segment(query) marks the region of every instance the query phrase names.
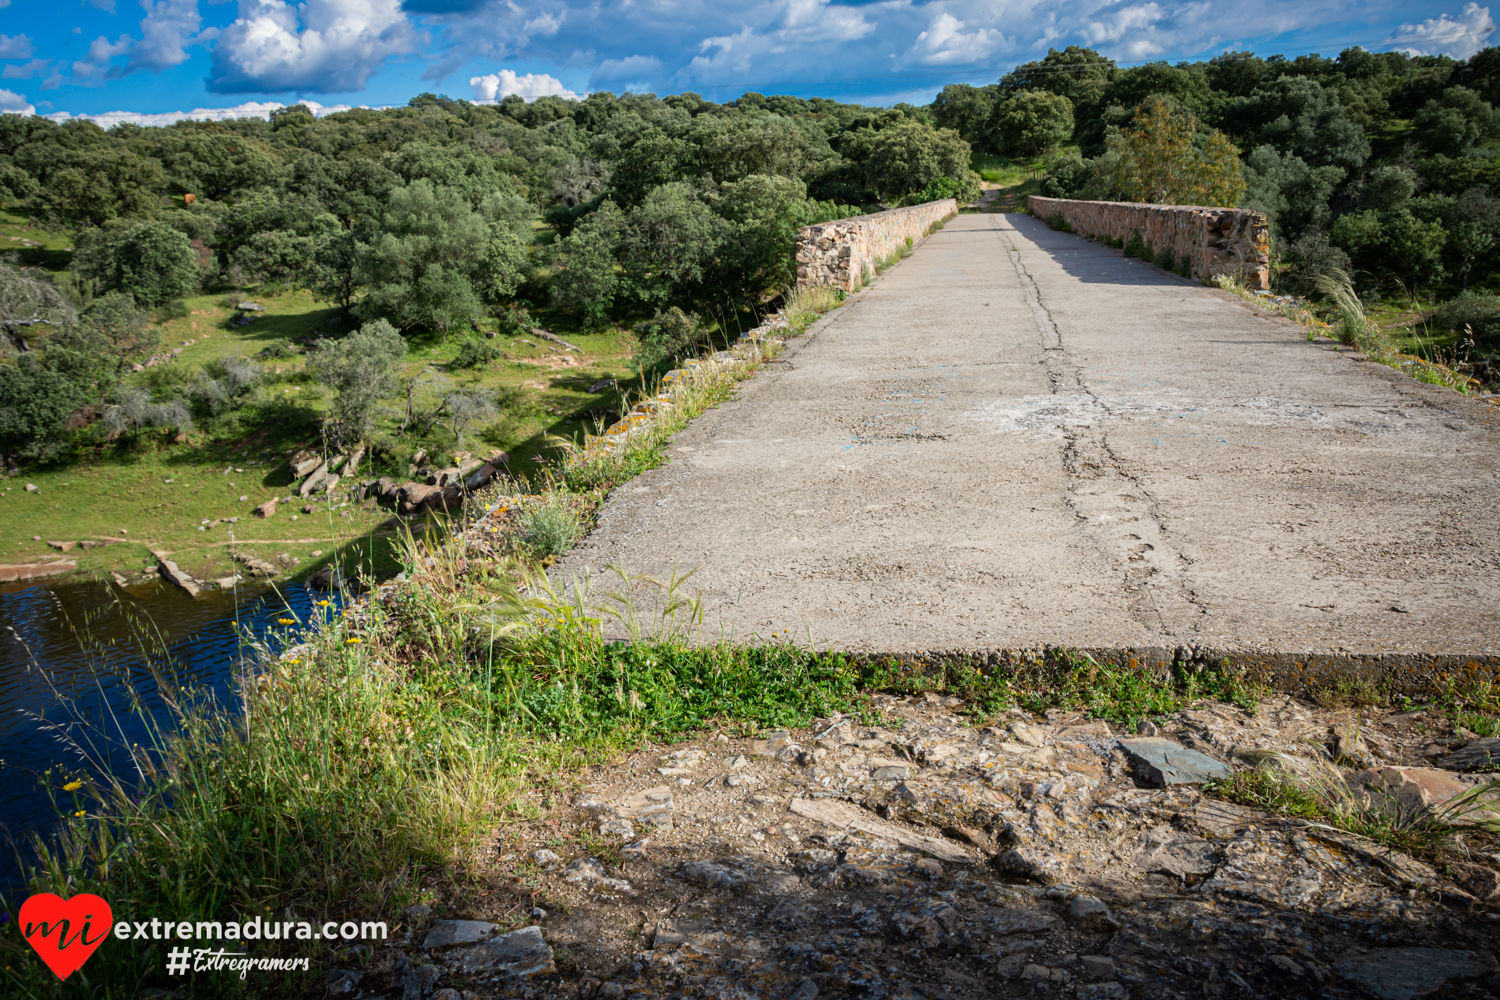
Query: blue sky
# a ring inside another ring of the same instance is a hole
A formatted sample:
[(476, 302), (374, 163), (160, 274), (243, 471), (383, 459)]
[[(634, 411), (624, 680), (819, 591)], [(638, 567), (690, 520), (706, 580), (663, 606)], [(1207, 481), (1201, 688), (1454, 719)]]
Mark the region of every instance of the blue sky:
[(119, 111), (140, 121), (204, 109), (236, 114), (300, 100), (326, 106), (400, 104), (424, 89), (475, 100), (601, 90), (695, 91), (721, 101), (748, 90), (834, 97), (874, 104), (925, 103), (945, 82), (989, 83), (1013, 66), (1069, 44), (1090, 45), (1126, 65), (1159, 59), (1198, 59), (1236, 48), (1266, 54), (1336, 53), (1348, 45), (1467, 56), (1493, 38), (1489, 7), (1436, 0), (1352, 3), (1327, 0), (1263, 0), (1249, 5), (1198, 0), (960, 0), (844, 2), (821, 0), (394, 0), (0, 0), (0, 111), (95, 115)]

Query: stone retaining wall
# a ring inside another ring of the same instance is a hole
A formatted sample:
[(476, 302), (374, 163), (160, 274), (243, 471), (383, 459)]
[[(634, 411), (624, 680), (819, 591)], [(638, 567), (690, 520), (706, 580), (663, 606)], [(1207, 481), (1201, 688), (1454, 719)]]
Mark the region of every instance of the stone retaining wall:
[(1251, 289), (1269, 289), (1269, 245), (1268, 224), (1264, 214), (1242, 209), (1054, 199), (1034, 195), (1027, 197), (1030, 214), (1043, 220), (1059, 215), (1075, 233), (1125, 242), (1138, 232), (1154, 255), (1168, 249), (1178, 261), (1188, 257), (1191, 275), (1205, 281), (1216, 275), (1229, 275)]
[(829, 285), (850, 292), (855, 291), (875, 270), (878, 263), (905, 248), (908, 239), (914, 244), (928, 234), (933, 225), (957, 213), (958, 203), (952, 198), (804, 227), (798, 233), (796, 252), (797, 282), (799, 287)]

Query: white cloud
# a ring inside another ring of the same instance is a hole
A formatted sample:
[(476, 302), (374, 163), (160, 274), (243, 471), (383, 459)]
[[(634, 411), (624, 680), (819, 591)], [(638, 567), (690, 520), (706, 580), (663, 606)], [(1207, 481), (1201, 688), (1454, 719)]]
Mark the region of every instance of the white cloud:
[[(116, 0), (84, 0), (84, 4), (111, 14), (115, 13), (116, 7)], [(6, 0), (6, 4), (10, 1)]]
[(806, 43), (821, 42), (844, 42), (863, 38), (876, 30), (876, 24), (865, 20), (863, 13), (852, 7), (834, 6), (827, 0), (786, 0), (782, 5), (781, 24), (774, 34), (778, 41)]
[(761, 20), (769, 22), (765, 31), (757, 32), (753, 25), (746, 24), (735, 34), (703, 38), (698, 45), (700, 53), (678, 76), (681, 80), (724, 81), (749, 73), (758, 64), (799, 62), (798, 46), (816, 46), (814, 51), (805, 53), (805, 58), (818, 58), (819, 54), (837, 50), (831, 45), (857, 41), (876, 31), (878, 25), (867, 20), (860, 10), (844, 6), (834, 6), (827, 0), (779, 0), (765, 7)]
[(1456, 19), (1443, 12), (1438, 18), (1429, 18), (1417, 25), (1403, 24), (1393, 37), (1386, 40), (1387, 44), (1413, 55), (1430, 55), (1445, 54), (1460, 60), (1468, 59), (1484, 47), (1486, 40), (1496, 29), (1488, 8), (1472, 2), (1466, 4)]
[(198, 39), (202, 23), (196, 0), (140, 0), (147, 16), (141, 21), (142, 37), (132, 47), (126, 72), (137, 69), (160, 71), (180, 64), (189, 58), (184, 46)]
[(112, 58), (128, 53), (133, 45), (133, 39), (127, 35), (122, 35), (113, 43), (105, 36), (100, 36), (91, 43), (86, 58), (72, 63), (72, 72), (73, 82), (88, 84), (100, 84), (118, 72), (111, 65)]
[(35, 107), (28, 102), (23, 96), (6, 89), (0, 89), (0, 113), (11, 113), (30, 116), (35, 113)]
[(907, 61), (930, 65), (945, 65), (975, 63), (984, 60), (1006, 41), (1000, 29), (979, 28), (968, 32), (963, 31), (966, 23), (945, 12), (933, 18), (927, 29), (920, 33), (907, 54)]
[(556, 34), (560, 29), (566, 17), (566, 10), (558, 14), (550, 13), (543, 13), (525, 22), (522, 30), (529, 35), (540, 35), (544, 37), (549, 37)]
[(7, 79), (29, 79), (44, 72), (50, 64), (52, 60), (36, 59), (24, 64), (5, 66), (0, 76)]
[(476, 103), (484, 104), (495, 103), (507, 96), (515, 94), (530, 102), (541, 96), (558, 96), (569, 99), (578, 99), (580, 95), (568, 89), (557, 79), (547, 74), (526, 74), (522, 76), (510, 70), (501, 69), (498, 73), (472, 77), (469, 82), (474, 91)]
[(0, 34), (0, 59), (22, 59), (29, 58), (35, 53), (33, 40), (25, 35), (11, 36)]
[(1159, 5), (1154, 3), (1111, 9), (1103, 16), (1088, 20), (1080, 33), (1090, 46), (1100, 46), (1115, 42), (1117, 50), (1128, 59), (1133, 60), (1148, 58), (1161, 52), (1161, 47), (1152, 37), (1154, 24), (1163, 19), (1165, 13)]
[(609, 59), (601, 62), (590, 77), (590, 84), (598, 82), (650, 79), (660, 72), (663, 64), (659, 57), (644, 55), (632, 55), (621, 59)]
[[(164, 126), (185, 120), (219, 121), (250, 117), (268, 119), (271, 112), (286, 106), (280, 102), (248, 102), (225, 108), (199, 108), (189, 112), (182, 111), (155, 113), (120, 111), (92, 114), (88, 113), (74, 114), (64, 111), (49, 114), (43, 117), (59, 122), (75, 119), (88, 119), (106, 129), (116, 124), (127, 123), (145, 126)], [(302, 101), (318, 117), (366, 105), (343, 105), (325, 106), (313, 101)], [(3, 95), (9, 91), (0, 91), (0, 109), (3, 109)]]
[(282, 0), (240, 0), (237, 20), (221, 31), (213, 56), (209, 90), (220, 93), (305, 91), (324, 92), (359, 91), (386, 58), (412, 52), (420, 39), (401, 8), (401, 0), (308, 0), (295, 6)]
[[(96, 84), (142, 70), (159, 72), (181, 64), (189, 58), (186, 47), (213, 38), (216, 30), (202, 31), (197, 0), (139, 0), (147, 15), (139, 22), (142, 34), (139, 39), (122, 33), (113, 43), (105, 36), (96, 37), (84, 59), (75, 62), (72, 67), (73, 83)], [(124, 63), (113, 62), (119, 55), (128, 57)]]

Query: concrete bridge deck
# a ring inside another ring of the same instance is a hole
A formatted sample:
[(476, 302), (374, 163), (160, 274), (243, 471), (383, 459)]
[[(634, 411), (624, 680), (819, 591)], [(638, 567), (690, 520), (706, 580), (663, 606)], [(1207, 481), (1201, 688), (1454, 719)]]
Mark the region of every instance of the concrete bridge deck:
[(687, 589), (703, 595), (704, 638), (790, 635), (819, 647), (879, 652), (1063, 645), (1086, 647), (1204, 647), (1272, 653), (1446, 653), (1480, 657), (1500, 651), (1500, 414), (1492, 407), (1308, 342), (1300, 326), (1263, 315), (1226, 292), (1199, 286), (1023, 215), (959, 215), (903, 262), (795, 342), (787, 358), (744, 384), (741, 398), (701, 417), (674, 439), (669, 464), (626, 484), (604, 504), (599, 526), (552, 574), (563, 580), (614, 563), (638, 574), (698, 568)]

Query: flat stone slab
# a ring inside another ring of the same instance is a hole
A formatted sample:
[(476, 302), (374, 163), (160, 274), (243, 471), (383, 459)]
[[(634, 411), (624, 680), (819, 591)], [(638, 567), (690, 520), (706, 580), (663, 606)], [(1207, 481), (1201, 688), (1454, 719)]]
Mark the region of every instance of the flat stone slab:
[(1144, 770), (1151, 781), (1163, 787), (1175, 784), (1190, 784), (1229, 778), (1232, 772), (1227, 765), (1197, 751), (1186, 748), (1173, 741), (1160, 738), (1140, 738), (1120, 741), (1120, 746), (1134, 762)]
[(792, 813), (835, 827), (854, 830), (929, 854), (941, 860), (959, 863), (970, 863), (974, 860), (969, 853), (956, 845), (942, 839), (923, 835), (895, 826), (873, 820), (863, 809), (848, 803), (825, 799), (793, 798), (788, 806)]
[(1453, 771), (1500, 770), (1500, 738), (1483, 738), (1472, 741), (1456, 751), (1436, 761), (1439, 767)]
[(490, 938), (498, 928), (496, 924), (474, 920), (438, 920), (425, 937), (422, 947), (426, 949), (479, 942)]
[(1478, 952), (1428, 948), (1398, 948), (1376, 951), (1339, 962), (1334, 968), (1340, 980), (1352, 980), (1383, 1000), (1410, 1000), (1437, 991), (1453, 981), (1477, 977), (1494, 970), (1495, 962)]
[(553, 974), (556, 970), (553, 948), (547, 944), (539, 927), (529, 926), (499, 936), (458, 954), (458, 969), (466, 974), (480, 972), (512, 978), (528, 978)]

